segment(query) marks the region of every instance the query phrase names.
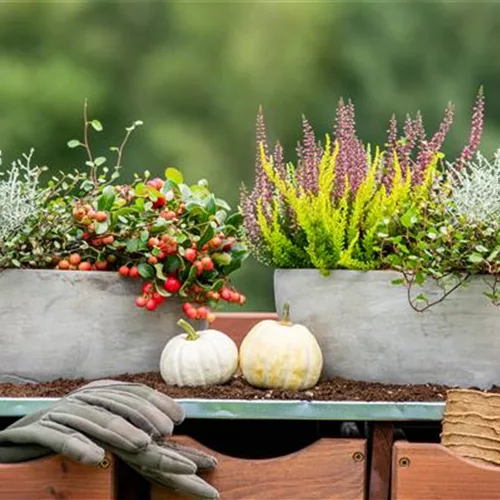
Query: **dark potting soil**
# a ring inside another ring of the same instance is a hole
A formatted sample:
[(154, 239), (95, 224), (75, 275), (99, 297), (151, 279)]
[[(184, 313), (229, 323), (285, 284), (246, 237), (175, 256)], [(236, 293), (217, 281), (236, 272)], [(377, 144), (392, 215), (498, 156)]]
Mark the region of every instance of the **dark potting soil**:
[[(263, 390), (252, 387), (240, 376), (236, 376), (226, 384), (206, 387), (178, 387), (165, 384), (157, 371), (132, 375), (126, 374), (115, 377), (108, 377), (112, 379), (146, 384), (174, 398), (242, 399), (249, 400), (261, 399), (274, 400), (371, 401), (401, 402), (406, 401), (424, 402), (445, 401), (447, 387), (438, 385), (427, 384), (421, 385), (389, 385), (348, 380), (340, 378), (321, 382), (312, 389), (300, 392), (277, 390)], [(0, 397), (59, 397), (85, 384), (89, 380), (81, 379), (58, 379), (48, 382), (40, 383), (16, 384), (4, 383), (0, 384)], [(500, 388), (493, 388), (490, 392), (500, 392)]]

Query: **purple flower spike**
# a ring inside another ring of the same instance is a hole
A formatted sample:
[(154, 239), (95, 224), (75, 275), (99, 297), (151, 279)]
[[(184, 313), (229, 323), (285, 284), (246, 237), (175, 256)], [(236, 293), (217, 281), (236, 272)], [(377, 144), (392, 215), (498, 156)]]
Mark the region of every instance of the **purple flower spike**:
[(468, 161), (470, 161), (480, 145), (483, 131), (484, 117), (484, 93), (482, 85), (478, 92), (472, 115), (470, 134), (468, 144), (463, 149), (459, 157), (455, 162), (455, 168), (458, 170), (462, 169)]

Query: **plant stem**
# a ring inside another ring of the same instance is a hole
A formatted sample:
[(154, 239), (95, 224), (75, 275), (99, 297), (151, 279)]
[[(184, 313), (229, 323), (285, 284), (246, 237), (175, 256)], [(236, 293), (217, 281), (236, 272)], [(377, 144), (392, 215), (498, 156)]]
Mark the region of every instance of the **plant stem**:
[[(84, 147), (87, 153), (89, 161), (93, 164), (93, 157), (90, 146), (88, 132), (89, 125), (88, 116), (88, 104), (87, 99), (85, 99), (84, 106)], [(95, 164), (91, 168), (91, 179), (93, 184), (96, 189), (98, 185), (96, 169)]]
[(195, 330), (188, 322), (183, 319), (180, 319), (177, 323), (178, 325), (184, 329), (187, 334), (186, 340), (191, 341), (193, 341), (199, 339), (199, 335), (198, 334)]
[(289, 302), (285, 302), (283, 306), (283, 310), (281, 320), (280, 318), (280, 323), (283, 325), (289, 326), (293, 325), (290, 319), (290, 306)]

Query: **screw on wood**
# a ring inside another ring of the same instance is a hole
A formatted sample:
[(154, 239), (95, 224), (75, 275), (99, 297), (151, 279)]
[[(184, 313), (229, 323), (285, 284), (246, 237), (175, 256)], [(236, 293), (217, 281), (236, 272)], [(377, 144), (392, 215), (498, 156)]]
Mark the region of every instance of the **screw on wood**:
[(411, 462), (409, 458), (407, 457), (402, 457), (399, 461), (399, 466), (403, 468), (405, 468), (409, 467)]
[(109, 459), (105, 457), (99, 464), (99, 467), (103, 469), (108, 469), (111, 463)]
[(358, 451), (353, 454), (352, 457), (355, 462), (360, 462), (364, 460), (364, 455), (363, 453)]

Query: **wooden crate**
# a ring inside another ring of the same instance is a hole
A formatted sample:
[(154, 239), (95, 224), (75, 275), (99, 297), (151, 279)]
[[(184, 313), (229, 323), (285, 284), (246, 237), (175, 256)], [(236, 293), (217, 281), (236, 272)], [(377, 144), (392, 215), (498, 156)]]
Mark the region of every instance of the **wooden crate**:
[[(217, 457), (218, 465), (217, 470), (202, 474), (202, 477), (219, 490), (222, 500), (335, 500), (364, 499), (365, 493), (366, 465), (366, 441), (361, 439), (336, 439), (324, 438), (293, 454), (275, 458), (258, 460), (249, 460), (223, 455), (207, 448), (190, 438), (183, 436), (174, 438), (180, 443), (191, 446), (195, 446)], [(172, 493), (165, 489), (154, 486), (151, 493), (151, 500), (187, 500), (186, 496)]]
[(77, 463), (56, 455), (18, 464), (0, 464), (0, 500), (114, 500), (113, 467), (112, 459), (108, 459), (107, 468), (84, 466)]
[(478, 465), (454, 454), (446, 448), (438, 444), (416, 443), (410, 443), (402, 441), (395, 444), (392, 465), (392, 478), (391, 499), (396, 500), (491, 500), (500, 499), (500, 467)]

